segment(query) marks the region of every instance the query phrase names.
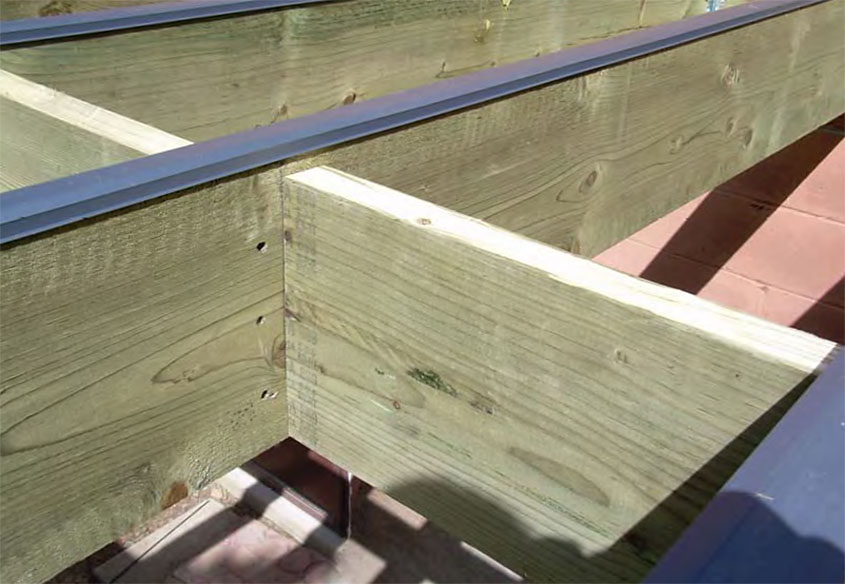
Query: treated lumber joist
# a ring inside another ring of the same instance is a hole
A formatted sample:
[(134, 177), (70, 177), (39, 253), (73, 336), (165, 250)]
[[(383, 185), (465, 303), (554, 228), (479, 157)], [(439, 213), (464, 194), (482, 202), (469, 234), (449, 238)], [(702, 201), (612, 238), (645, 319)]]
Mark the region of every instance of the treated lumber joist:
[(833, 0), (768, 20), (497, 101), (332, 150), (307, 160), (307, 165), (323, 164), (344, 170), (590, 258), (695, 197), (738, 174), (845, 111), (845, 0)]
[(174, 1), (172, 0), (40, 0), (0, 0), (0, 20), (10, 20), (54, 16), (108, 9), (118, 8)]
[(189, 142), (157, 129), (64, 94), (4, 71), (0, 71), (0, 192), (59, 178), (69, 175), (190, 144)]
[[(324, 163), (366, 174), (392, 186), (584, 255), (593, 255), (670, 210), (794, 140), (844, 109), (842, 38), (837, 27), (843, 22), (843, 0), (771, 0), (709, 14), (488, 70), (198, 144), (191, 147), (98, 170), (62, 184), (29, 186), (2, 200), (2, 239), (6, 241), (230, 175), (286, 160), (285, 173)], [(763, 51), (759, 38), (773, 40)]]
[[(126, 532), (130, 528), (287, 436), (284, 383), (283, 274), (278, 168), (263, 168), (0, 247), (0, 551), (0, 582), (40, 582)], [(162, 146), (159, 139), (138, 147), (149, 151)], [(173, 147), (185, 141), (171, 136)]]
[(0, 54), (0, 67), (193, 141), (198, 141), (320, 111), (380, 95), (618, 35), (623, 32), (676, 20), (706, 10), (706, 3), (699, 0), (610, 0), (600, 3), (590, 0), (503, 2), (499, 0), (357, 0), (319, 4), (153, 28), (5, 50)]
[(284, 180), (287, 376), (290, 432), (294, 437), (535, 581), (629, 581), (641, 579), (824, 364), (836, 345), (810, 335), (726, 309), (682, 292), (639, 280), (432, 204), (328, 168), (314, 168)]

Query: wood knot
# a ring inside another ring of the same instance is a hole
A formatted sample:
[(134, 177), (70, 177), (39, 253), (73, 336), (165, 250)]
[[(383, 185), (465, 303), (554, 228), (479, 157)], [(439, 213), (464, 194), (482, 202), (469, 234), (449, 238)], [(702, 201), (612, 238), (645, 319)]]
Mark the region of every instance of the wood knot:
[(285, 104), (283, 104), (277, 108), (275, 113), (273, 117), (273, 122), (279, 121), (287, 117), (288, 111), (288, 106)]
[(579, 192), (583, 193), (592, 189), (598, 180), (599, 176), (598, 170), (594, 169), (583, 179), (579, 188)]
[(670, 145), (670, 154), (676, 154), (680, 152), (685, 144), (685, 140), (683, 136), (677, 136), (671, 140)]
[(722, 81), (725, 86), (730, 87), (735, 85), (739, 83), (741, 79), (739, 69), (733, 64), (728, 64), (725, 68), (722, 77)]
[(274, 346), (272, 350), (272, 362), (274, 366), (280, 369), (284, 369), (286, 365), (286, 342), (277, 338), (274, 343)]
[(69, 14), (73, 13), (73, 3), (69, 0), (53, 0), (39, 9), (38, 14), (42, 17)]
[(628, 364), (629, 360), (628, 356), (624, 351), (620, 349), (616, 349), (614, 352), (614, 359), (618, 362), (624, 364)]
[(189, 487), (185, 482), (179, 481), (172, 484), (164, 494), (161, 503), (161, 508), (166, 509), (174, 505), (188, 496), (189, 492)]
[(484, 43), (487, 36), (492, 26), (492, 22), (488, 19), (484, 19), (474, 34), (474, 41), (477, 43)]

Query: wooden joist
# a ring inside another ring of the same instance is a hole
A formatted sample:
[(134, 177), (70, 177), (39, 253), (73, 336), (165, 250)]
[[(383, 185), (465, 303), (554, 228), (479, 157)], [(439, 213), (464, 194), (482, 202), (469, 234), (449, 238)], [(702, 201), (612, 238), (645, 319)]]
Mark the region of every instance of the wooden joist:
[[(845, 20), (845, 0), (829, 1), (580, 76), (453, 113), (289, 161), (285, 173), (325, 163), (568, 250), (592, 256), (701, 193), (717, 185), (844, 111), (845, 41), (840, 32)], [(277, 137), (303, 133), (303, 119), (277, 125)], [(585, 51), (585, 59), (613, 49), (610, 41)], [(183, 113), (178, 105), (170, 111), (182, 121), (199, 119)], [(13, 65), (22, 49), (1, 52)], [(259, 84), (272, 77), (244, 72)], [(203, 59), (184, 54), (201, 71)], [(319, 131), (323, 115), (314, 115), (313, 126)], [(356, 120), (355, 105), (347, 109), (349, 120)], [(203, 101), (190, 104), (202, 114)], [(32, 48), (66, 47), (71, 42)], [(246, 43), (253, 35), (243, 34), (237, 37)], [(366, 2), (341, 3), (365, 8)], [(174, 104), (156, 99), (158, 106)], [(246, 135), (234, 141), (244, 144)]]
[(169, 1), (173, 0), (40, 0), (0, 0), (0, 20), (7, 20), (54, 16), (82, 12), (118, 8)]
[(190, 144), (189, 142), (152, 127), (40, 85), (5, 71), (0, 71), (0, 125), (2, 132), (0, 139), (0, 191), (8, 190), (59, 178), (100, 167)]
[[(42, 581), (237, 465), (287, 437), (284, 377), (283, 285), (281, 219), (277, 169), (261, 169), (4, 247), (0, 253), (0, 428), (0, 493), (1, 582)], [(52, 123), (57, 145), (66, 136), (77, 146), (90, 138), (106, 152), (152, 153), (184, 145), (186, 141), (47, 89), (22, 83), (13, 98), (37, 109), (38, 120)], [(88, 164), (74, 147), (66, 164)], [(3, 150), (25, 142), (11, 142), (4, 124)], [(29, 164), (42, 161), (32, 149)]]
[[(32, 0), (0, 0), (0, 19), (6, 20), (50, 16), (157, 3), (171, 0), (44, 0), (40, 2)], [(676, 19), (702, 13), (708, 8), (708, 3), (697, 0), (646, 0), (626, 8), (619, 1), (607, 6), (612, 10), (618, 8), (624, 11), (626, 16), (637, 15), (637, 24), (647, 26), (655, 24), (655, 20), (670, 17)], [(510, 0), (487, 0), (487, 4), (495, 6), (501, 2), (503, 7), (510, 7)], [(727, 0), (720, 3), (721, 8), (741, 3), (743, 0)], [(522, 0), (526, 3), (537, 0)]]
[(287, 373), (290, 432), (296, 438), (532, 579), (542, 581), (631, 581), (642, 577), (736, 468), (820, 368), (835, 344), (712, 304), (688, 294), (633, 278), (426, 202), (331, 169), (316, 168), (287, 178), (284, 182)]
[[(845, 110), (843, 93), (843, 0), (831, 1), (593, 73), (188, 189), (6, 245), (0, 253), (0, 457), (2, 580), (45, 579), (176, 499), (288, 435), (286, 413), (291, 415), (291, 433), (530, 576), (623, 579), (640, 577), (725, 479), (819, 366), (833, 345), (627, 277), (474, 220), (365, 182), (318, 168), (285, 181), (284, 176), (326, 163), (556, 245), (591, 255)], [(108, 156), (136, 156), (187, 143), (141, 124), (123, 126), (103, 105), (196, 139), (292, 117), (589, 40), (566, 28), (597, 37), (652, 23), (647, 14), (669, 14), (685, 3), (647, 1), (634, 10), (628, 0), (598, 9), (595, 2), (441, 2), (383, 3), (361, 0), (112, 34), (0, 52), (0, 62), (10, 70), (74, 94), (75, 99), (40, 88), (50, 99), (23, 104), (35, 123), (68, 125)], [(61, 161), (68, 174), (114, 160), (86, 156)], [(291, 259), (287, 323), (284, 318), (284, 245)], [(285, 359), (294, 371), (290, 407), (285, 404)], [(181, 153), (181, 161), (215, 149), (198, 147)], [(45, 152), (64, 149), (59, 138)], [(539, 36), (525, 33), (546, 22)], [(281, 194), (289, 200), (283, 222)]]
[(845, 111), (845, 0), (831, 1), (582, 76), (335, 149), (308, 161), (338, 168), (556, 246), (591, 257), (695, 197), (729, 179)]
[(661, 24), (704, 12), (707, 5), (703, 0), (605, 0), (599, 4), (592, 0), (502, 2), (498, 0), (356, 0), (312, 5), (112, 34), (6, 50), (0, 54), (2, 68), (193, 141), (202, 140), (328, 109), (474, 71), (607, 38), (635, 29)]
[(162, 509), (286, 437), (283, 354), (281, 210), (274, 172), (242, 176), (8, 247), (0, 252), (0, 369), (2, 373), (0, 456), (2, 582), (41, 581), (90, 553)]

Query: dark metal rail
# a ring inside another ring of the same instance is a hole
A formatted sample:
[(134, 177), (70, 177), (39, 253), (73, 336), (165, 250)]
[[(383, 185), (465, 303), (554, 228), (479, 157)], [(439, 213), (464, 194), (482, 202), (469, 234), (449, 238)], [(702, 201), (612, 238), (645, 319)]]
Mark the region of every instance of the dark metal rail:
[(763, 0), (631, 33), (595, 43), (450, 79), (343, 107), (243, 132), (0, 194), (0, 243), (5, 243), (175, 192), (193, 186), (325, 148), (453, 112), (540, 86), (560, 81), (733, 29), (828, 0)]
[(49, 40), (59, 40), (80, 36), (161, 25), (208, 18), (221, 17), (260, 11), (333, 1), (338, 0), (181, 0), (183, 1), (142, 5), (113, 9), (17, 20), (0, 21), (0, 48)]

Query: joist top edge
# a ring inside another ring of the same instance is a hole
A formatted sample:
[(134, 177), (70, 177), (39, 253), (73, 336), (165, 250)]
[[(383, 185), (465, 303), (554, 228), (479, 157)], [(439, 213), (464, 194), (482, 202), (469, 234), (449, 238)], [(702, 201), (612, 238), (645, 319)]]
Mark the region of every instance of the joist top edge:
[(162, 153), (8, 192), (0, 200), (0, 243), (6, 243), (242, 172), (447, 114), (548, 84), (557, 82), (796, 10), (832, 0), (761, 0), (728, 9), (709, 13), (531, 59), (480, 71), (347, 106), (281, 122)]
[(174, 2), (132, 6), (98, 11), (5, 21), (0, 22), (0, 47), (4, 48), (16, 45), (64, 39), (87, 35), (170, 24), (202, 19), (231, 16), (266, 10), (329, 2), (338, 0), (183, 0)]
[(28, 80), (8, 72), (0, 70), (0, 97), (7, 99), (73, 126), (91, 132), (132, 149), (142, 154), (153, 154), (192, 144), (192, 143), (156, 128)]
[(585, 290), (704, 332), (731, 345), (808, 373), (818, 373), (826, 364), (837, 347), (836, 343), (715, 304), (679, 290), (663, 286), (624, 274), (561, 250), (397, 191), (327, 167), (318, 167), (287, 176), (288, 181), (382, 213), (420, 229), (432, 231), (436, 234), (546, 273), (549, 277), (567, 285)]

